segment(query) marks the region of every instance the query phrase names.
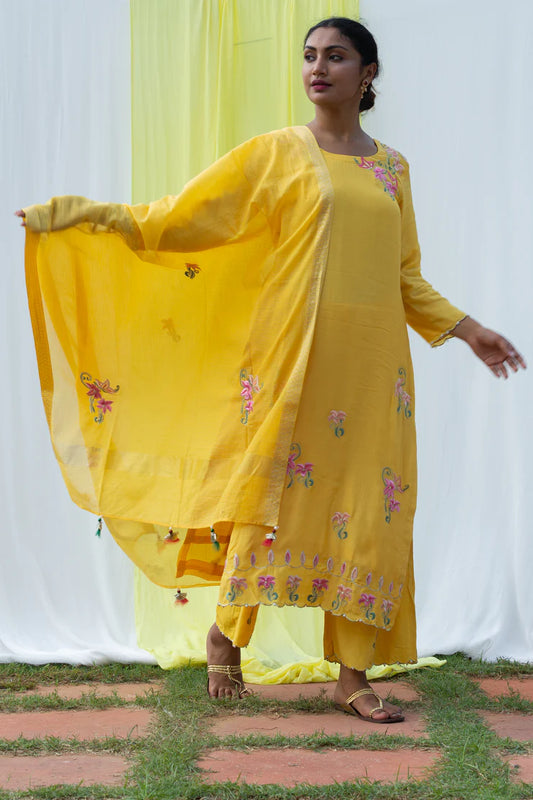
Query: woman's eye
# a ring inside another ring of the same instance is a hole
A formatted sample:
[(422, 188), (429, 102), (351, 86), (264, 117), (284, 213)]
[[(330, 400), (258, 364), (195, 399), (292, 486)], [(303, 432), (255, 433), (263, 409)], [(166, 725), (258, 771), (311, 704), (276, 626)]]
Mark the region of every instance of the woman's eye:
[(342, 60), (342, 56), (341, 56), (338, 54), (331, 54), (330, 59), (331, 60), (338, 61)]
[(312, 61), (313, 59), (313, 54), (309, 53), (305, 53), (307, 54), (304, 54), (304, 60), (307, 61)]

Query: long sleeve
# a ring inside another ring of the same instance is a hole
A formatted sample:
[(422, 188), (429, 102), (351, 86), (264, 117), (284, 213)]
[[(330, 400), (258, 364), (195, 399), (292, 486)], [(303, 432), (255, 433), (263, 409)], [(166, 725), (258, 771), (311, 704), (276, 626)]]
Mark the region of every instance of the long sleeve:
[(410, 185), (408, 164), (404, 161), (404, 171), (401, 181), (400, 207), (401, 211), (401, 291), (408, 324), (433, 346), (443, 344), (452, 334), (453, 329), (467, 314), (453, 305), (437, 291), (433, 287), (421, 274), (420, 263), (421, 259)]
[(88, 225), (90, 231), (105, 230), (120, 233), (132, 249), (186, 252), (207, 249), (239, 238), (249, 227), (251, 221), (256, 215), (264, 213), (264, 207), (269, 197), (275, 195), (267, 178), (271, 166), (266, 136), (249, 141), (224, 156), (188, 183), (180, 194), (168, 196), (149, 204), (130, 205), (98, 202), (75, 196), (54, 197), (44, 205), (34, 205), (25, 209), (27, 228), (40, 233), (59, 230), (78, 225)]

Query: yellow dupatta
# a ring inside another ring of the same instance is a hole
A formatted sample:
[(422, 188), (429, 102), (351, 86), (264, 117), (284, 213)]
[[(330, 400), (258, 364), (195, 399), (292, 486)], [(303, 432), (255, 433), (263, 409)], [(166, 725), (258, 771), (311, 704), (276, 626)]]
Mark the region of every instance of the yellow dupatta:
[[(153, 544), (160, 548), (160, 528), (204, 528), (222, 520), (272, 526), (276, 523), (290, 443), (311, 342), (328, 249), (332, 196), (328, 174), (310, 130), (298, 126), (254, 138), (229, 153), (188, 184), (180, 195), (137, 207), (97, 203), (69, 196), (26, 209), (28, 230), (26, 256), (28, 292), (44, 403), (54, 449), (72, 499), (81, 507), (108, 518), (118, 542), (143, 569), (146, 555), (128, 543), (153, 530)], [(168, 586), (170, 562), (148, 576)], [(206, 553), (206, 579), (212, 578), (211, 556)], [(113, 520), (131, 521), (117, 528)]]

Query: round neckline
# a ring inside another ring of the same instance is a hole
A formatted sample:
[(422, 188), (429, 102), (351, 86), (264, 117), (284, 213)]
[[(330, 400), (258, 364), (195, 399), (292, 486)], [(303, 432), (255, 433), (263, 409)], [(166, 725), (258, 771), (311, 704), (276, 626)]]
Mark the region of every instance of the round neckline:
[(320, 147), (320, 152), (326, 156), (331, 157), (335, 159), (347, 159), (352, 161), (357, 158), (372, 159), (376, 158), (383, 154), (384, 148), (382, 144), (378, 140), (374, 139), (373, 140), (377, 148), (377, 150), (374, 154), (370, 155), (352, 155), (333, 153), (324, 149)]

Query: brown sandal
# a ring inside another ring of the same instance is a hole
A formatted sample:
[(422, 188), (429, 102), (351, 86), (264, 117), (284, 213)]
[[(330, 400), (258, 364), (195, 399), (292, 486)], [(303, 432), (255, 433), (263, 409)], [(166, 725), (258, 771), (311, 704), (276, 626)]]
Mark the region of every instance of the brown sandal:
[[(404, 721), (404, 717), (402, 713), (386, 718), (378, 719), (374, 719), (373, 714), (378, 711), (385, 710), (382, 699), (376, 694), (372, 688), (365, 688), (351, 694), (344, 703), (335, 703), (336, 707), (348, 714), (356, 716), (365, 721), (380, 724), (390, 724)], [(372, 709), (368, 715), (364, 715), (355, 709), (351, 704), (354, 700), (365, 695), (374, 695), (378, 701), (379, 705)]]
[[(237, 691), (237, 695), (239, 699), (250, 696), (253, 694), (244, 684), (242, 680), (242, 673), (240, 665), (207, 665), (207, 672), (216, 673), (225, 675), (228, 679), (235, 687)], [(208, 677), (207, 690), (209, 685), (209, 679)], [(215, 700), (220, 698), (211, 698)], [(241, 678), (236, 676), (241, 675)]]

